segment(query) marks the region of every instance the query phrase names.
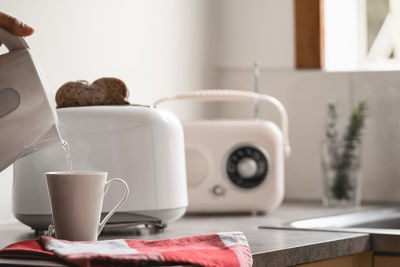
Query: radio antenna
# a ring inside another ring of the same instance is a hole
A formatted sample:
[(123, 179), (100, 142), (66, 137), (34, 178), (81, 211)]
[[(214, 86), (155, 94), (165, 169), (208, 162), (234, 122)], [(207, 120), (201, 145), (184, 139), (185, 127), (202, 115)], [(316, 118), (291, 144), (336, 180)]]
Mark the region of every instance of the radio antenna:
[[(257, 61), (256, 60), (253, 64), (253, 90), (255, 93), (259, 93), (260, 89), (260, 63)], [(254, 102), (253, 115), (253, 119), (258, 119), (259, 117), (259, 100), (255, 100)]]

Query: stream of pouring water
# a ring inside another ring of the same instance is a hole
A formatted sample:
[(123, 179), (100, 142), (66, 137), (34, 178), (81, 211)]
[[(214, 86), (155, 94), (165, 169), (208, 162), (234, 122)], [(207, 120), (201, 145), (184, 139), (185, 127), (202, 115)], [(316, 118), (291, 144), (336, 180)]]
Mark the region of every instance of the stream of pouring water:
[(74, 172), (73, 171), (72, 165), (72, 161), (69, 148), (68, 142), (62, 139), (62, 146), (64, 151), (65, 151), (68, 167), (69, 174), (70, 173)]

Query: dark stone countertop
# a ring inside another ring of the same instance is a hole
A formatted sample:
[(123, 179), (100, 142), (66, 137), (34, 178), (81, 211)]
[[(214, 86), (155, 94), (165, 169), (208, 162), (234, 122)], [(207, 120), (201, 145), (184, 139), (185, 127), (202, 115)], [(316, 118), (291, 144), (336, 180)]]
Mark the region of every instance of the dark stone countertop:
[[(259, 216), (251, 215), (188, 215), (169, 225), (162, 231), (153, 231), (146, 229), (133, 229), (121, 232), (109, 231), (101, 235), (99, 239), (129, 238), (136, 239), (154, 239), (175, 238), (184, 236), (217, 232), (238, 231), (244, 232), (250, 245), (254, 261), (254, 266), (288, 266), (359, 253), (371, 250), (374, 244), (384, 248), (386, 244), (382, 236), (394, 242), (400, 243), (400, 237), (376, 234), (335, 231), (321, 231), (280, 228), (288, 225), (289, 222), (296, 220), (331, 215), (351, 211), (353, 209), (327, 209), (316, 203), (285, 203), (273, 213)], [(0, 224), (0, 247), (26, 239), (37, 238), (31, 229), (18, 222), (7, 224)], [(258, 226), (266, 226), (272, 228), (262, 229)]]

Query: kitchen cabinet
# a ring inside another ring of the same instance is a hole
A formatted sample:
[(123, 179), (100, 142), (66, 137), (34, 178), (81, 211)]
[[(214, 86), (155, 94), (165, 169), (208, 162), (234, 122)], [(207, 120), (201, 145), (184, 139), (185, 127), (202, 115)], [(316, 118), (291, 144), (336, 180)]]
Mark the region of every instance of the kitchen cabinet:
[(353, 255), (339, 257), (325, 260), (318, 261), (310, 263), (299, 265), (296, 266), (299, 267), (373, 267), (371, 266), (378, 267), (383, 267), (400, 266), (400, 257), (398, 257), (397, 265), (380, 265), (382, 266), (373, 265), (373, 253), (371, 252), (364, 252), (366, 253), (362, 253)]
[(400, 267), (400, 254), (389, 255), (370, 252), (366, 252), (359, 254), (353, 255), (334, 258), (305, 264), (297, 265), (297, 267)]
[(374, 265), (372, 266), (377, 267), (396, 267), (400, 266), (400, 255), (385, 255), (375, 254), (374, 257), (374, 261), (373, 259)]

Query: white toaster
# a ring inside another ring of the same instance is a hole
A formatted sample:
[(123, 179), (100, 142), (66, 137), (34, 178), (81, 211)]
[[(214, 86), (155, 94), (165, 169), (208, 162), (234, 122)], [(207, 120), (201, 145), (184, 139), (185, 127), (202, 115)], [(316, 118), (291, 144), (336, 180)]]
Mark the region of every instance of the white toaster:
[[(57, 110), (59, 121), (59, 128), (62, 138), (69, 143), (73, 170), (92, 170), (107, 171), (110, 179), (116, 177), (121, 178), (128, 183), (131, 193), (127, 201), (113, 216), (109, 221), (110, 225), (152, 224), (161, 227), (180, 218), (185, 213), (188, 202), (187, 196), (184, 141), (181, 123), (172, 113), (149, 106), (130, 105), (132, 106), (99, 106), (64, 108)], [(44, 172), (67, 170), (67, 163), (66, 156), (61, 145), (49, 147), (19, 160), (14, 166), (14, 180), (12, 196), (13, 210), (15, 217), (23, 223), (37, 230), (46, 229), (51, 222), (51, 211)], [(119, 199), (120, 195), (118, 191), (123, 189), (116, 186), (109, 191), (105, 198), (102, 212), (107, 213)]]

